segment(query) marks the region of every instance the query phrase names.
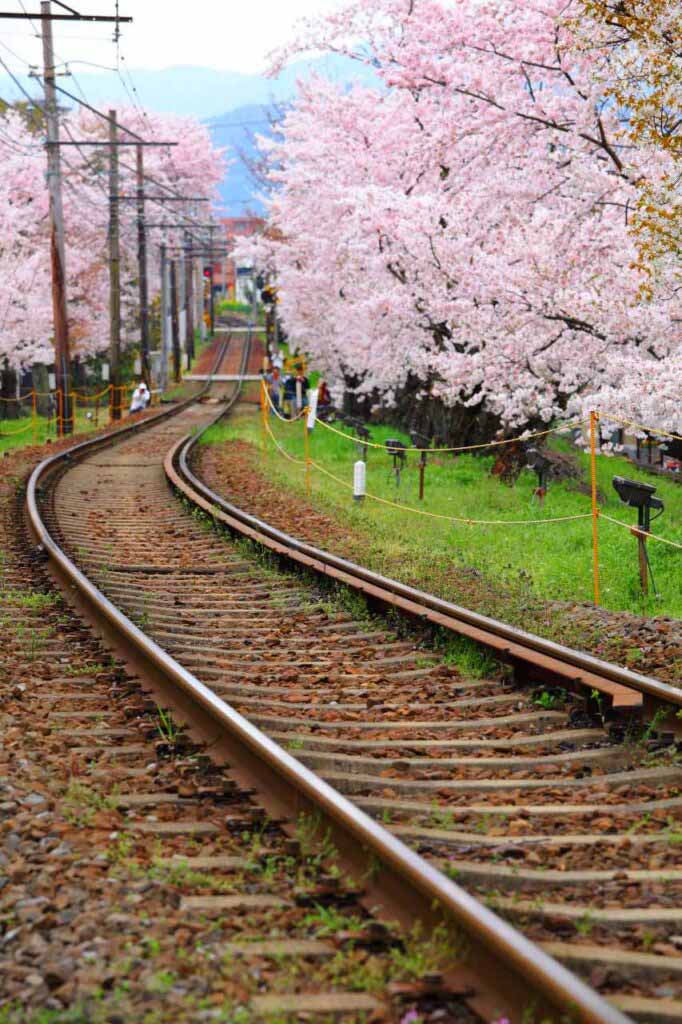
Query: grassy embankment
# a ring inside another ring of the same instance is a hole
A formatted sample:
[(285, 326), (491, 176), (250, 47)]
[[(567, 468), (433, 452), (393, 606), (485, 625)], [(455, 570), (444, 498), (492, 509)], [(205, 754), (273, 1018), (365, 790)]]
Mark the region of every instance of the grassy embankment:
[[(486, 611), (526, 625), (533, 619), (533, 599), (586, 602), (592, 601), (592, 519), (534, 525), (473, 525), (432, 518), (366, 499), (363, 504), (353, 503), (350, 489), (312, 470), (312, 504), (352, 531), (361, 546), (364, 561), (379, 570), (463, 603), (472, 589), (486, 595), (476, 603)], [(537, 478), (525, 470), (514, 487), (508, 487), (490, 475), (493, 457), (466, 454), (429, 456), (424, 503), (419, 503), (417, 458), (410, 455), (398, 489), (391, 471), (391, 459), (385, 451), (369, 449), (367, 468), (367, 493), (447, 517), (496, 520), (538, 520), (591, 512), (588, 454), (577, 452), (567, 440), (553, 436), (551, 446), (574, 455), (583, 472), (582, 482), (551, 482), (543, 510), (532, 500)], [(639, 585), (635, 539), (625, 530), (602, 520), (598, 531), (602, 606), (611, 610), (682, 617), (682, 552), (653, 541), (647, 546), (661, 599), (642, 597)], [(618, 474), (655, 483), (667, 509), (653, 531), (682, 544), (682, 486), (645, 475), (624, 458), (600, 456), (597, 468), (601, 509), (628, 525), (636, 522), (636, 512), (620, 503), (610, 481)], [(354, 462), (359, 456), (356, 446), (316, 425), (311, 441), (311, 457), (347, 484), (352, 484)], [(257, 448), (258, 469), (283, 488), (305, 494), (304, 468), (287, 461), (270, 442), (265, 457)], [(212, 429), (205, 442), (216, 443), (241, 439), (260, 447), (260, 427), (257, 412), (240, 411), (239, 415)], [(270, 420), (274, 432), (287, 451), (300, 460), (304, 455), (303, 426)], [(409, 439), (394, 428), (372, 426), (373, 441), (399, 437), (409, 445)]]
[[(37, 444), (42, 446), (48, 439), (55, 440), (55, 423), (42, 416), (37, 417), (35, 435), (31, 428), (32, 420), (30, 415), (14, 420), (0, 418), (0, 456), (4, 452)], [(92, 430), (106, 425), (108, 416), (106, 398), (100, 401), (96, 424), (93, 402), (84, 402), (77, 406), (75, 429), (75, 433), (86, 433)], [(195, 383), (190, 382), (173, 385), (172, 382), (162, 398), (171, 401), (180, 401), (188, 397), (198, 389)], [(195, 361), (212, 342), (213, 338), (207, 337), (202, 340), (197, 329), (195, 336)], [(127, 364), (123, 384), (134, 386), (138, 378)], [(96, 390), (101, 391), (105, 385), (100, 381)], [(30, 408), (30, 400), (25, 403), (25, 408)], [(92, 418), (88, 418), (88, 412), (93, 413)]]
[[(49, 421), (43, 416), (37, 416), (35, 435), (32, 426), (32, 418), (29, 416), (14, 420), (0, 420), (0, 453), (36, 444), (43, 445), (47, 440), (56, 440), (54, 420)], [(94, 419), (88, 419), (86, 411), (78, 411), (76, 416), (75, 433), (83, 433), (96, 429)], [(101, 406), (99, 412), (99, 427), (104, 426), (107, 421), (107, 406)]]

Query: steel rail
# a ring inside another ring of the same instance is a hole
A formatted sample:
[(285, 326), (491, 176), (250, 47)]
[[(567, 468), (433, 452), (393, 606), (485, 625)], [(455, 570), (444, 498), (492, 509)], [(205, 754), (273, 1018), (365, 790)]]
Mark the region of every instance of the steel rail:
[[(178, 407), (46, 459), (30, 474), (26, 502), (29, 525), (68, 594), (155, 692), (171, 698), (195, 733), (211, 738), (211, 754), (228, 762), (240, 778), (254, 781), (267, 810), (283, 813), (292, 826), (302, 811), (316, 815), (321, 835), (328, 832), (345, 861), (367, 879), (366, 894), (372, 906), (378, 904), (384, 915), (412, 924), (418, 919), (428, 928), (443, 920), (468, 949), (467, 962), (449, 972), (462, 986), (477, 986), (467, 1001), (488, 1020), (502, 1014), (514, 1022), (529, 1020), (589, 1024), (626, 1024), (628, 1018), (427, 862), (279, 746), (203, 684), (124, 615), (71, 560), (51, 536), (41, 516), (38, 499), (41, 485), (57, 468), (155, 424), (187, 407), (191, 399)], [(368, 861), (380, 868), (366, 873)]]
[(174, 486), (190, 486), (203, 502), (205, 511), (220, 518), (226, 525), (294, 561), (363, 592), (385, 604), (392, 605), (419, 618), (455, 631), (489, 647), (503, 659), (517, 666), (560, 678), (569, 683), (598, 688), (614, 684), (644, 698), (644, 711), (650, 714), (660, 708), (668, 711), (665, 727), (679, 733), (682, 725), (675, 712), (682, 707), (682, 690), (656, 679), (541, 637), (409, 586), (300, 540), (237, 507), (212, 490), (193, 473), (189, 465), (189, 456), (205, 430), (198, 435), (186, 438), (175, 446), (171, 460), (167, 460), (167, 474)]
[[(501, 967), (506, 973), (507, 986), (514, 993), (513, 1010), (508, 1007), (505, 1016), (527, 1019), (529, 986), (540, 997), (543, 1005), (551, 1008), (551, 1017), (538, 1016), (544, 1021), (588, 1021), (594, 1024), (612, 1020), (625, 1021), (626, 1017), (504, 921), (444, 876), (315, 775), (315, 788), (311, 794), (307, 789), (310, 772), (296, 761), (296, 775), (293, 780), (331, 820), (337, 838), (340, 830), (350, 833), (350, 839), (369, 849), (398, 876), (399, 882), (417, 889), (428, 902), (421, 907), (421, 918), (429, 919), (424, 907), (436, 903), (463, 930), (467, 940), (484, 966), (480, 973), (499, 988)], [(175, 444), (165, 459), (166, 473), (171, 485), (222, 523), (280, 553), (291, 554), (289, 541), (293, 542), (298, 559), (308, 567), (328, 572), (329, 566), (325, 558), (317, 565), (319, 554), (348, 568), (353, 565), (294, 539), (226, 502), (200, 482), (187, 466), (188, 455), (203, 433), (214, 424), (210, 424), (197, 435), (182, 439)], [(525, 992), (526, 1009), (519, 1007), (519, 992)], [(277, 758), (271, 765), (278, 771), (280, 748), (276, 746)], [(280, 752), (288, 761), (293, 760), (284, 750)], [(384, 579), (369, 572), (371, 579)], [(336, 578), (342, 579), (347, 573), (339, 573)], [(212, 423), (223, 418), (220, 413)]]

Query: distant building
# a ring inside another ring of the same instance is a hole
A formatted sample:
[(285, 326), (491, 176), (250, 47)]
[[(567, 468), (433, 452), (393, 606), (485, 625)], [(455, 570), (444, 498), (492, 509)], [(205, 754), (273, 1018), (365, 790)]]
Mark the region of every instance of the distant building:
[[(252, 270), (251, 264), (236, 261), (232, 256), (228, 256), (225, 260), (214, 264), (213, 275), (214, 291), (233, 301), (242, 302), (250, 302)], [(237, 239), (248, 237), (262, 233), (265, 227), (265, 221), (260, 217), (243, 216), (231, 218), (222, 218), (221, 223), (224, 228), (228, 251), (232, 251)]]

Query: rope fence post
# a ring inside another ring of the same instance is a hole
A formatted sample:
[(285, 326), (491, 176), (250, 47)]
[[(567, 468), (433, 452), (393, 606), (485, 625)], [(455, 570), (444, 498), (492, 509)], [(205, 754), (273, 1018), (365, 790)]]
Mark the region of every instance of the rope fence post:
[(598, 551), (598, 523), (599, 511), (597, 499), (596, 452), (597, 430), (599, 419), (599, 414), (592, 410), (590, 414), (590, 448), (592, 511), (593, 557), (593, 574), (594, 602), (595, 606), (599, 605), (599, 574)]
[(35, 387), (31, 391), (32, 411), (31, 410), (32, 425), (32, 439), (34, 445), (38, 443), (38, 431), (37, 408), (37, 397)]
[(261, 444), (263, 456), (264, 454), (265, 456), (267, 448), (267, 418), (268, 414), (266, 394), (266, 389), (267, 385), (264, 377), (261, 377), (261, 391), (260, 395), (261, 413)]
[(309, 500), (311, 496), (311, 464), (310, 441), (310, 430), (308, 426), (308, 408), (306, 408), (302, 418), (304, 437), (305, 469), (305, 475), (306, 494)]

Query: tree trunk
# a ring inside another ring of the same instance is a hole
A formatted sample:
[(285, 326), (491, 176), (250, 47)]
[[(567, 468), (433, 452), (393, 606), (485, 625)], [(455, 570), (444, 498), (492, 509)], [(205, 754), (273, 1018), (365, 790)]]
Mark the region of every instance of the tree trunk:
[(343, 411), (368, 422), (387, 423), (400, 428), (406, 432), (415, 431), (429, 439), (435, 447), (454, 447), (481, 444), (511, 436), (516, 437), (525, 430), (543, 430), (547, 425), (539, 419), (530, 419), (527, 423), (512, 430), (504, 430), (501, 419), (487, 410), (482, 403), (476, 406), (452, 405), (445, 404), (441, 399), (421, 396), (426, 389), (424, 382), (411, 378), (397, 394), (394, 404), (390, 407), (383, 405), (378, 391), (368, 395), (359, 396), (354, 392), (361, 382), (361, 378), (346, 371), (344, 378), (346, 386), (343, 402)]
[(10, 368), (5, 360), (0, 371), (0, 419), (9, 420), (14, 420), (20, 418), (25, 412), (22, 408), (21, 403), (16, 401), (17, 381), (17, 376), (15, 371)]
[(398, 395), (395, 407), (386, 411), (385, 418), (408, 432), (413, 430), (430, 439), (435, 447), (456, 447), (483, 443), (496, 439), (501, 429), (501, 421), (480, 406), (447, 405), (440, 399), (431, 397), (419, 398), (416, 393), (418, 388), (407, 388)]
[(50, 400), (48, 394), (49, 384), (48, 367), (43, 364), (34, 364), (32, 368), (32, 374), (33, 384), (37, 394), (37, 411), (40, 416), (48, 416), (50, 409)]

